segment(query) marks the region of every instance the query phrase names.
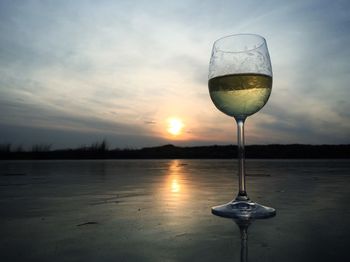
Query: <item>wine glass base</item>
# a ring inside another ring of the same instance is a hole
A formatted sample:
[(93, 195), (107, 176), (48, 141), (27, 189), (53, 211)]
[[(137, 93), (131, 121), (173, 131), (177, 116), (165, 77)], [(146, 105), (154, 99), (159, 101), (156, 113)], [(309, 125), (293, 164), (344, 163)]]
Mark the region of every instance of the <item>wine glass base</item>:
[(247, 201), (238, 201), (235, 200), (223, 205), (212, 207), (212, 213), (218, 216), (230, 218), (245, 219), (253, 219), (266, 218), (271, 217), (276, 215), (276, 210), (273, 208), (264, 206), (249, 200)]

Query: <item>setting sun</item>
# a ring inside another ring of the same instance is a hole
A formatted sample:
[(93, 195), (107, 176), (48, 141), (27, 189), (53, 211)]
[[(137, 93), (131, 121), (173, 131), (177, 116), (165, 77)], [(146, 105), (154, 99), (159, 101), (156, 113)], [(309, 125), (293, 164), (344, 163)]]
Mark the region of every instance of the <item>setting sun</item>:
[(180, 119), (174, 118), (172, 118), (168, 120), (168, 126), (167, 131), (171, 134), (175, 136), (181, 134), (182, 129), (184, 125), (182, 121)]

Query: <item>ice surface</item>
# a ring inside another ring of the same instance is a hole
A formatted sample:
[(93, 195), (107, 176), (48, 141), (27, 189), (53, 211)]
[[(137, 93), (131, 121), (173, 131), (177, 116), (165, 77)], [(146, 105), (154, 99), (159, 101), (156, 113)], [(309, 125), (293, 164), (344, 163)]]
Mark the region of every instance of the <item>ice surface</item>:
[[(240, 230), (233, 221), (211, 215), (211, 206), (228, 202), (235, 196), (237, 188), (236, 164), (234, 160), (86, 160), (82, 161), (0, 161), (0, 243), (1, 261), (240, 261)], [(249, 261), (340, 261), (347, 256), (347, 247), (350, 242), (350, 213), (347, 205), (350, 199), (350, 162), (345, 160), (247, 160), (247, 182), (248, 194), (252, 200), (276, 208), (277, 216), (271, 219), (253, 221), (248, 231)]]

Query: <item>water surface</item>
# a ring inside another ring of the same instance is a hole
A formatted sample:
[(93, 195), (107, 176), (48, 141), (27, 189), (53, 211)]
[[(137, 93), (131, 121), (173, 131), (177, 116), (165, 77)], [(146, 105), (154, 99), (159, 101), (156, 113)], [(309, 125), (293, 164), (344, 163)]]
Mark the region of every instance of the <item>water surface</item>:
[[(231, 201), (237, 189), (236, 163), (232, 160), (82, 160), (76, 161), (0, 161), (0, 243), (1, 261), (241, 261), (241, 247), (240, 230), (232, 220), (218, 217), (211, 214), (209, 207)], [(277, 209), (277, 216), (270, 219), (253, 221), (248, 230), (248, 261), (339, 261), (347, 258), (347, 248), (350, 242), (350, 214), (348, 206), (350, 199), (350, 162), (346, 160), (247, 160), (247, 183), (248, 193), (251, 199)]]

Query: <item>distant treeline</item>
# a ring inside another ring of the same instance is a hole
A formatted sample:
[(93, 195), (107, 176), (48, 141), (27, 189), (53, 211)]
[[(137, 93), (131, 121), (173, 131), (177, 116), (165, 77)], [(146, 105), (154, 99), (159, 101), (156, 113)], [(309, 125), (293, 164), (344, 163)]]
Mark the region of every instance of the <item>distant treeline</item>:
[[(180, 147), (172, 145), (167, 145), (156, 147), (148, 147), (140, 149), (110, 149), (107, 142), (104, 140), (101, 142), (94, 143), (89, 146), (84, 146), (74, 149), (69, 149), (51, 150), (51, 145), (47, 144), (35, 145), (29, 150), (25, 150), (21, 147), (14, 147), (9, 144), (0, 145), (0, 159), (59, 159), (176, 159), (180, 158), (185, 159), (223, 159), (236, 158), (237, 154), (237, 146), (233, 145), (219, 146), (220, 145), (185, 147)], [(302, 158), (315, 159), (321, 159), (350, 158), (350, 145), (311, 145), (297, 144), (283, 145), (274, 144), (270, 145), (250, 145), (246, 146), (246, 158), (265, 159), (298, 159)]]

